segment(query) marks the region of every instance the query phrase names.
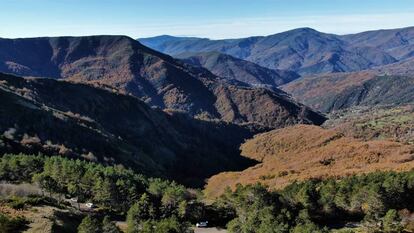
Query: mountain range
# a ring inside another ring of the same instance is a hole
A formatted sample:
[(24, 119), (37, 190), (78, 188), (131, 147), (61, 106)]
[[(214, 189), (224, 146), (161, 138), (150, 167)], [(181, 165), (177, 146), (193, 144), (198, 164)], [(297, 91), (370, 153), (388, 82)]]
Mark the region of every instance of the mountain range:
[(371, 31), (349, 35), (338, 35), (323, 33), (310, 28), (301, 28), (267, 36), (260, 36), (237, 39), (213, 40), (202, 38), (192, 38), (163, 36), (139, 39), (141, 43), (161, 52), (175, 56), (187, 52), (210, 52), (215, 51), (253, 62), (267, 68), (294, 71), (302, 75), (338, 72), (345, 72), (358, 71), (397, 62), (414, 56), (414, 27), (400, 29)]
[(282, 91), (275, 89), (254, 88), (243, 82), (231, 82), (215, 75), (203, 68), (189, 65), (171, 57), (155, 51), (126, 36), (91, 36), (87, 37), (66, 37), (15, 39), (0, 39), (0, 71), (26, 77), (37, 77), (50, 78), (75, 82), (94, 84), (102, 88), (114, 89), (139, 98), (151, 106), (178, 111), (182, 111), (197, 118), (213, 120), (222, 120), (239, 124), (255, 125), (261, 128), (276, 128), (297, 123), (309, 123), (322, 124), (325, 118), (303, 105), (296, 102)]
[[(248, 183), (262, 180), (273, 186), (284, 186), (294, 179), (306, 179), (326, 174), (337, 167), (323, 164), (332, 157), (339, 166), (351, 165), (358, 158), (371, 169), (403, 169), (411, 167), (411, 147), (389, 140), (376, 142), (376, 127), (369, 138), (355, 139), (361, 129), (356, 126), (331, 129), (296, 124), (322, 125), (327, 118), (320, 112), (331, 113), (357, 107), (398, 106), (414, 103), (414, 81), (412, 49), (413, 28), (374, 31), (342, 36), (322, 33), (306, 27), (269, 36), (216, 41), (197, 38), (179, 38), (167, 36), (137, 40), (123, 36), (52, 37), (16, 39), (0, 39), (0, 82), (0, 94), (3, 101), (0, 113), (0, 153), (42, 153), (48, 155), (56, 154), (108, 164), (119, 164), (150, 175), (173, 179), (191, 186), (200, 186), (210, 177), (206, 192), (221, 191), (227, 185), (234, 186), (237, 182)], [(397, 162), (389, 158), (372, 165), (370, 159), (379, 160), (376, 147), (390, 153)], [(402, 133), (396, 122), (391, 127), (404, 139), (409, 138), (411, 117)], [(334, 173), (339, 176), (345, 175), (350, 169)], [(358, 150), (347, 150), (354, 147)]]

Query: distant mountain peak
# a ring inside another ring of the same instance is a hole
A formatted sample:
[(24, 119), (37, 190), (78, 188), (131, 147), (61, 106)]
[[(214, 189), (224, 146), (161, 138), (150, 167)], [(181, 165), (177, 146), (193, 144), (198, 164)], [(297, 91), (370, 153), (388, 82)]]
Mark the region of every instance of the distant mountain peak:
[(301, 27), (303, 28), (298, 28), (290, 30), (283, 32), (280, 33), (323, 33), (321, 32), (320, 32), (312, 28), (308, 27)]
[(374, 31), (342, 36), (320, 32), (308, 26), (266, 36), (224, 40), (188, 39), (182, 38), (178, 40), (165, 40), (161, 43), (155, 43), (150, 39), (141, 42), (146, 45), (156, 50), (173, 56), (187, 52), (202, 52), (217, 51), (245, 60), (252, 62), (267, 68), (294, 71), (302, 75), (318, 74), (325, 73), (358, 71), (392, 63), (413, 56), (414, 46), (414, 31), (409, 28)]

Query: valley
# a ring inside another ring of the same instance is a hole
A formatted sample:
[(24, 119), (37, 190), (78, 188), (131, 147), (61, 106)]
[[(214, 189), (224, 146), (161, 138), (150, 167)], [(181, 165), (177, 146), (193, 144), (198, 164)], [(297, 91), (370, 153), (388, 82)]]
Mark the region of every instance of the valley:
[(21, 232), (46, 233), (202, 233), (207, 232), (250, 233), (289, 233), (412, 232), (414, 228), (414, 65), (414, 27), (368, 31), (351, 34), (332, 34), (305, 27), (263, 36), (227, 39), (213, 39), (167, 35), (136, 39), (121, 35), (65, 36), (14, 38), (0, 38), (0, 233)]
[[(115, 93), (81, 84), (75, 84), (48, 79), (25, 79), (7, 75), (0, 75), (2, 81), (0, 95), (5, 102), (0, 112), (1, 129), (2, 133), (0, 152), (5, 153), (16, 153), (23, 152), (33, 154), (60, 155), (108, 164), (121, 164), (127, 167), (134, 168), (142, 173), (169, 178), (174, 178), (190, 185), (201, 186), (204, 179), (221, 170), (236, 169), (247, 166), (253, 162), (239, 156), (237, 147), (245, 138), (249, 137), (254, 133), (250, 129), (226, 123), (216, 122), (209, 122), (193, 119), (181, 113), (166, 113), (156, 109), (152, 109), (143, 102), (131, 96)], [(32, 121), (38, 122), (33, 126)]]

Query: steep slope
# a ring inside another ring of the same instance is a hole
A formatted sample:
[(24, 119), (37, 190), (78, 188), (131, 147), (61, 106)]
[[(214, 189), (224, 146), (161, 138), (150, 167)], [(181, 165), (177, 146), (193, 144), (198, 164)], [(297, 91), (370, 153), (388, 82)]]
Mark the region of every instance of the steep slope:
[[(254, 88), (245, 87), (241, 84), (233, 85), (215, 76), (203, 68), (193, 67), (160, 53), (156, 52), (125, 36), (91, 36), (84, 37), (31, 38), (27, 39), (0, 39), (0, 71), (26, 76), (45, 77), (68, 80), (85, 83), (92, 83), (107, 88), (114, 88), (135, 96), (143, 100), (151, 106), (157, 106), (164, 109), (171, 109), (183, 111), (193, 116), (209, 119), (218, 119), (241, 124), (251, 124), (267, 128), (273, 128), (296, 123), (310, 123), (321, 124), (325, 118), (302, 105), (295, 103), (282, 92), (275, 92)], [(256, 103), (266, 104), (267, 108), (263, 108)]]
[(247, 83), (254, 86), (275, 87), (287, 83), (300, 77), (297, 73), (288, 71), (274, 70), (262, 67), (254, 63), (239, 59), (229, 55), (216, 52), (202, 52), (198, 53), (185, 53), (174, 56), (180, 59), (187, 63), (205, 68), (217, 76), (232, 80), (232, 79)]
[(187, 40), (183, 38), (163, 37), (140, 39), (142, 43), (151, 47), (157, 50), (171, 55), (175, 55), (186, 52), (203, 52), (216, 51), (228, 54), (238, 58), (250, 61), (271, 69), (291, 70), (303, 74), (311, 74), (335, 72), (345, 72), (362, 70), (376, 66), (396, 62), (397, 60), (386, 52), (379, 48), (361, 45), (356, 47), (337, 35), (322, 33), (309, 28), (301, 28), (284, 32), (264, 37), (251, 37), (242, 39), (222, 40), (212, 40), (191, 38)]
[[(195, 112), (200, 111), (190, 106), (194, 105), (200, 108), (208, 108), (204, 105), (213, 98), (203, 85), (200, 80), (195, 79), (182, 68), (169, 62), (174, 62), (170, 57), (159, 54), (141, 45), (128, 37), (120, 36), (93, 36), (91, 37), (69, 37), (20, 39), (12, 40), (4, 39), (0, 40), (0, 71), (12, 73), (16, 75), (68, 79), (83, 82), (95, 82), (118, 88), (141, 98), (153, 105), (173, 108), (174, 104), (179, 105), (183, 110)], [(184, 91), (184, 96), (176, 96)], [(203, 97), (206, 101), (199, 100)]]
[(414, 101), (414, 94), (412, 86), (414, 78), (414, 71), (413, 69), (414, 59), (411, 58), (403, 61), (369, 70), (359, 72), (347, 73), (329, 74), (310, 76), (296, 80), (281, 87), (285, 91), (289, 93), (298, 100), (310, 106), (323, 112), (327, 112), (359, 105), (371, 106), (378, 105), (398, 105), (410, 103)]
[(361, 86), (348, 89), (345, 90), (334, 98), (333, 98), (328, 106), (329, 111), (337, 109), (342, 109), (360, 105), (366, 106), (385, 105), (394, 105), (396, 106), (410, 103), (414, 103), (414, 77), (401, 76), (379, 76), (375, 78), (364, 82)]
[(48, 79), (25, 79), (13, 76), (0, 74), (0, 153), (11, 152), (42, 153), (50, 155), (57, 154), (111, 164), (120, 164), (148, 175), (172, 178), (190, 185), (199, 185), (203, 183), (204, 179), (220, 171), (239, 169), (251, 163), (247, 160), (239, 156), (238, 145), (253, 134), (249, 130), (230, 124), (207, 122), (192, 119), (182, 114), (167, 114), (159, 110), (152, 109), (143, 102), (134, 97), (95, 88), (82, 84), (76, 84)]
[(241, 148), (243, 156), (262, 162), (241, 172), (227, 172), (216, 175), (209, 179), (206, 189), (206, 194), (211, 197), (219, 195), (227, 186), (234, 187), (237, 183), (248, 184), (259, 182), (266, 184), (272, 189), (279, 189), (293, 182), (311, 178), (343, 177), (353, 174), (366, 173), (381, 170), (409, 170), (414, 168), (414, 146), (385, 140), (363, 141), (345, 136), (341, 133), (334, 130), (328, 130), (315, 126), (297, 125), (257, 135), (252, 139), (243, 144)]

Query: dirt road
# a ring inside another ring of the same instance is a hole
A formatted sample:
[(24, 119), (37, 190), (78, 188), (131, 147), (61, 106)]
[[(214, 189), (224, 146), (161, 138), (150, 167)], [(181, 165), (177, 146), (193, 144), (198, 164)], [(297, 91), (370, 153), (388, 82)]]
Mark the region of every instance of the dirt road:
[(194, 228), (194, 232), (197, 233), (227, 233), (227, 231), (223, 229), (211, 228)]

